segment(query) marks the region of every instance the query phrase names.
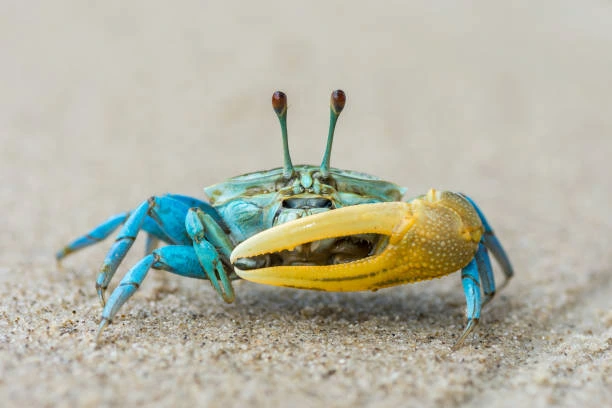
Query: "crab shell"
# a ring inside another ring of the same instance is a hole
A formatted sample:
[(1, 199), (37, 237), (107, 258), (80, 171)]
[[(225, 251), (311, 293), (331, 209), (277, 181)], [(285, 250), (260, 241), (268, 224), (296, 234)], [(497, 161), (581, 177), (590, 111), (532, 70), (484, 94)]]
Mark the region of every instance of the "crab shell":
[[(328, 177), (321, 179), (320, 174), (320, 167), (309, 165), (298, 165), (293, 168), (294, 174), (289, 180), (283, 176), (284, 169), (280, 168), (245, 174), (205, 188), (205, 192), (210, 202), (220, 214), (234, 243), (238, 243), (258, 233), (290, 220), (293, 216), (300, 217), (334, 209), (361, 204), (395, 201), (400, 200), (405, 192), (405, 188), (371, 175), (359, 172), (332, 168)], [(309, 198), (329, 200), (330, 208), (310, 208), (306, 210), (298, 209), (298, 216), (282, 204), (288, 200)]]

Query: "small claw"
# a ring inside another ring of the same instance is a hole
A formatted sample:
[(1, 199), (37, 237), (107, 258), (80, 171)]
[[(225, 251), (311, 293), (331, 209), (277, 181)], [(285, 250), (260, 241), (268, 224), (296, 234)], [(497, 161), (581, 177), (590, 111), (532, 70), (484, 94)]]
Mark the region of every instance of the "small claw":
[[(244, 279), (264, 284), (330, 291), (349, 291), (370, 290), (442, 276), (460, 269), (470, 262), (484, 231), (478, 215), (470, 204), (457, 193), (431, 191), (426, 195), (409, 202), (392, 202), (354, 205), (302, 218), (279, 225), (255, 235), (236, 246), (231, 255), (231, 261), (237, 274)], [(388, 237), (388, 242), (384, 248), (365, 257), (351, 262), (327, 265), (272, 266), (245, 270), (239, 268), (252, 263), (248, 258), (294, 249), (300, 245), (330, 238), (346, 237), (361, 234), (376, 234)]]

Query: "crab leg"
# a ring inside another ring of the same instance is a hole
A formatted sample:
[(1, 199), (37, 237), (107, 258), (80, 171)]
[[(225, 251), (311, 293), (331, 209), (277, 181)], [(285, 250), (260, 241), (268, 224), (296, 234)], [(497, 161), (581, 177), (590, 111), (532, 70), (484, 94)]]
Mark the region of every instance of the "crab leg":
[[(478, 214), (483, 224), (484, 230), (483, 242), (485, 246), (493, 255), (499, 264), (506, 278), (504, 282), (499, 286), (498, 290), (504, 287), (513, 276), (514, 272), (510, 260), (497, 237), (496, 237), (492, 228), (484, 215), (484, 214), (477, 204), (468, 195), (461, 194), (462, 197), (469, 201)], [(488, 299), (485, 299), (485, 304), (495, 293), (495, 286), (493, 282), (493, 292)]]
[(99, 242), (105, 239), (125, 221), (129, 215), (129, 212), (114, 215), (96, 227), (86, 234), (74, 240), (56, 253), (56, 260), (59, 262), (66, 256), (81, 249)]
[[(56, 253), (56, 259), (58, 263), (67, 256), (82, 249), (95, 244), (105, 239), (129, 218), (130, 212), (124, 212), (113, 216), (94, 228), (86, 234), (77, 238)], [(148, 233), (147, 239), (151, 241), (145, 248), (145, 254), (150, 253), (154, 246), (152, 242), (156, 240), (161, 240), (165, 242), (172, 242), (157, 225), (155, 221), (148, 216), (143, 223), (142, 229)]]
[(169, 194), (166, 196), (182, 202), (189, 207), (193, 208), (197, 208), (201, 210), (211, 217), (215, 222), (223, 228), (225, 228), (224, 222), (217, 210), (208, 203), (193, 197), (177, 194)]
[(127, 272), (119, 284), (114, 290), (108, 300), (102, 313), (102, 317), (96, 337), (96, 342), (98, 342), (101, 334), (105, 327), (112, 322), (113, 318), (121, 307), (138, 289), (146, 277), (150, 269), (162, 269), (183, 276), (201, 279), (208, 279), (208, 271), (203, 270), (195, 253), (191, 246), (176, 246), (172, 245), (163, 247), (155, 250), (150, 254), (143, 258)]
[[(467, 200), (459, 194), (448, 192), (438, 192), (432, 189), (427, 195), (419, 197), (410, 202), (393, 202), (357, 205), (343, 208), (307, 217), (283, 224), (257, 234), (236, 247), (230, 256), (237, 274), (244, 279), (266, 284), (329, 291), (347, 291), (374, 290), (385, 287), (439, 277), (463, 268), (473, 259), (483, 233), (483, 227), (478, 214)], [(257, 269), (240, 269), (247, 263), (242, 260), (259, 255), (293, 249), (298, 245), (323, 239), (367, 233), (383, 234), (389, 237), (388, 243), (382, 252), (356, 261), (341, 264), (314, 266), (275, 266)]]
[(193, 242), (193, 247), (201, 265), (216, 292), (228, 303), (232, 303), (235, 297), (232, 285), (228, 273), (223, 265), (222, 260), (227, 264), (233, 246), (228, 236), (211, 216), (199, 208), (192, 208), (188, 211), (185, 223), (186, 230)]
[[(58, 263), (67, 256), (82, 249), (95, 244), (105, 239), (130, 217), (131, 212), (125, 212), (114, 215), (94, 228), (86, 234), (77, 238), (56, 253), (56, 259)], [(147, 216), (143, 222), (142, 229), (147, 232), (147, 242), (145, 246), (145, 254), (151, 253), (157, 245), (159, 240), (171, 244), (173, 240), (165, 234), (151, 217)], [(196, 198), (177, 194), (169, 194), (165, 196), (181, 202), (188, 207), (197, 207), (213, 218), (217, 224), (224, 226), (223, 222), (217, 211), (209, 204)]]
[(482, 303), (482, 307), (492, 299), (496, 292), (496, 287), (493, 272), (489, 255), (485, 245), (481, 243), (479, 246), (475, 256), (475, 260), (477, 264), (477, 268), (479, 273), (480, 281), (482, 283), (484, 295), (484, 299)]
[(185, 231), (184, 221), (188, 208), (185, 204), (168, 196), (152, 197), (139, 205), (128, 217), (118, 235), (115, 242), (109, 251), (100, 269), (96, 283), (97, 292), (102, 304), (105, 304), (104, 293), (118, 267), (131, 247), (138, 233), (143, 227), (146, 220), (150, 217), (155, 221), (169, 239), (171, 243), (187, 245), (192, 243)]
[(481, 254), (479, 249), (483, 246), (481, 244), (476, 256), (473, 260), (469, 262), (467, 266), (463, 268), (461, 273), (462, 283), (466, 300), (466, 310), (467, 324), (460, 336), (451, 349), (455, 350), (460, 347), (468, 336), (478, 324), (482, 305), (481, 302), (481, 292), (479, 276), (481, 276), (482, 272), (479, 267), (479, 263), (478, 259)]

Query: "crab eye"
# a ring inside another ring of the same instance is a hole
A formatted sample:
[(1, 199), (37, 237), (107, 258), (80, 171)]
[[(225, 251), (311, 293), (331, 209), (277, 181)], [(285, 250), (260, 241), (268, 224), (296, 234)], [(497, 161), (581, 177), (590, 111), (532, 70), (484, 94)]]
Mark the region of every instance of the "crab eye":
[(287, 98), (285, 93), (281, 91), (275, 91), (272, 97), (272, 103), (274, 111), (279, 115), (283, 115), (285, 112), (287, 108)]
[(297, 209), (323, 208), (332, 208), (333, 204), (331, 200), (326, 198), (317, 197), (313, 198), (288, 198), (282, 202), (282, 208)]
[(343, 109), (345, 105), (346, 99), (346, 95), (343, 90), (338, 89), (338, 90), (333, 91), (331, 97), (331, 107), (338, 116)]

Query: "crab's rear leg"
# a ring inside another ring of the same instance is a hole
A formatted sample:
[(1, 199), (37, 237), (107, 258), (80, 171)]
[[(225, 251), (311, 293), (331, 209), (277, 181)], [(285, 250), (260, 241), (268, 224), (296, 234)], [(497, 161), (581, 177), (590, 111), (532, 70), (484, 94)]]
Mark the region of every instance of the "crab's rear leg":
[(468, 265), (463, 268), (461, 273), (462, 283), (466, 300), (466, 311), (467, 323), (461, 335), (452, 348), (454, 350), (458, 349), (463, 343), (467, 337), (474, 329), (478, 325), (481, 309), (484, 302), (481, 301), (481, 282), (484, 283), (485, 302), (488, 296), (492, 296), (495, 292), (494, 282), (488, 279), (493, 276), (489, 259), (484, 246), (480, 244), (477, 250), (474, 258)]
[(208, 279), (209, 270), (205, 272), (202, 268), (194, 250), (191, 246), (176, 246), (172, 245), (157, 249), (142, 259), (127, 272), (119, 284), (112, 293), (107, 302), (102, 313), (102, 316), (96, 337), (96, 342), (98, 342), (101, 334), (105, 327), (109, 325), (120, 308), (136, 291), (140, 286), (151, 268), (165, 270), (176, 274), (182, 276), (200, 279)]
[[(483, 236), (473, 259), (467, 266), (462, 269), (462, 281), (467, 304), (466, 311), (467, 323), (465, 329), (453, 347), (453, 351), (460, 347), (479, 322), (481, 308), (488, 303), (499, 289), (503, 288), (514, 274), (512, 266), (507, 255), (500, 242), (494, 234), (493, 230), (487, 220), (483, 213), (475, 202), (469, 196), (461, 195), (473, 206), (482, 222), (484, 230)], [(499, 288), (496, 288), (493, 271), (489, 255), (487, 250), (490, 250), (499, 264), (506, 279)], [(481, 302), (480, 297), (481, 283), (484, 298)]]
[[(82, 249), (100, 242), (105, 239), (111, 234), (128, 219), (132, 212), (128, 211), (114, 215), (98, 225), (89, 232), (75, 239), (56, 253), (56, 259), (59, 263), (67, 256)], [(172, 243), (172, 241), (157, 224), (155, 220), (148, 216), (144, 220), (141, 229), (147, 232), (147, 241), (145, 245), (145, 255), (151, 253), (157, 246), (160, 240), (166, 243)], [(224, 226), (222, 219), (216, 210), (208, 203), (193, 197), (176, 194), (169, 194), (165, 196), (183, 203), (187, 207), (197, 207), (210, 216), (219, 225)]]
[[(67, 256), (82, 249), (100, 242), (105, 239), (111, 234), (122, 224), (127, 220), (132, 212), (124, 212), (112, 216), (94, 228), (86, 234), (77, 238), (56, 253), (56, 259), (59, 263)], [(170, 242), (170, 240), (158, 226), (152, 218), (148, 217), (143, 221), (142, 230), (147, 231), (147, 243), (145, 247), (145, 254), (149, 254), (154, 249), (160, 239), (165, 242)]]
[[(504, 282), (496, 288), (494, 281), (493, 274), (488, 255), (482, 258), (482, 262), (488, 263), (488, 266), (483, 264), (479, 269), (481, 271), (489, 271), (483, 276), (481, 275), (484, 285), (484, 289), (485, 295), (484, 304), (491, 300), (495, 293), (505, 287), (514, 274), (514, 271), (508, 256), (505, 251), (479, 206), (468, 195), (461, 194), (473, 207), (476, 211), (484, 227), (484, 233), (481, 242), (491, 252), (501, 268), (505, 278)], [(486, 293), (488, 289), (491, 293)]]
[(126, 220), (130, 213), (128, 212), (118, 214), (114, 215), (96, 227), (86, 234), (75, 239), (56, 253), (56, 260), (59, 262), (65, 257), (70, 254), (86, 247), (97, 243), (105, 239), (114, 231)]

